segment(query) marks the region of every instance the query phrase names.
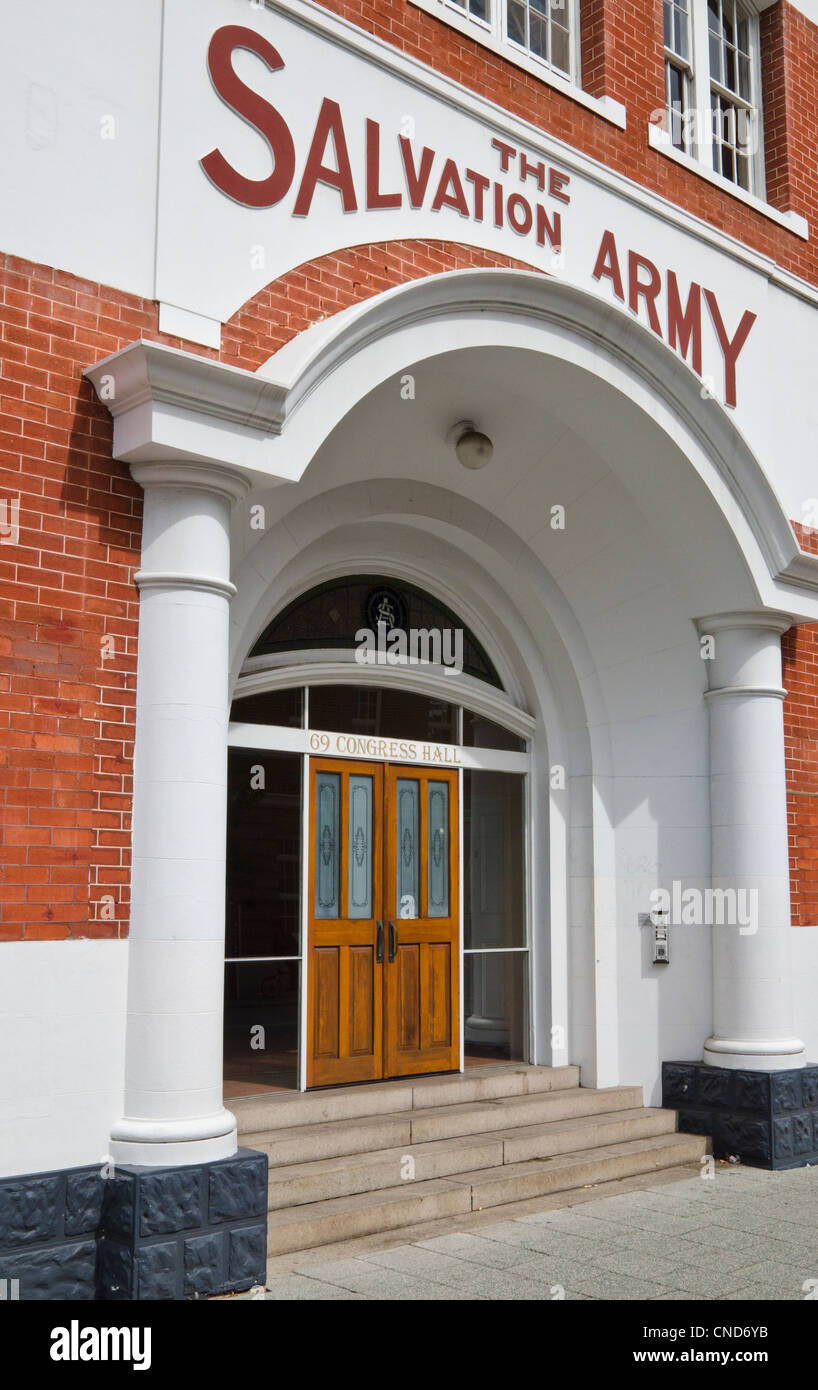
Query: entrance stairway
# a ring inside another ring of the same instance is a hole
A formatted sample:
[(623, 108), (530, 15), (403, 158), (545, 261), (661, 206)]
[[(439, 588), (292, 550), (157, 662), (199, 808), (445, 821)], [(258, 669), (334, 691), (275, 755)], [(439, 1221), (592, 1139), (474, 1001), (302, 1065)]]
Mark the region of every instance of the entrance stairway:
[(310, 1092), (249, 1097), (228, 1102), (237, 1119), (241, 1146), (267, 1152), (270, 1164), (268, 1198), (268, 1255), (277, 1256), (614, 1180), (699, 1162), (708, 1141), (699, 1136), (676, 1133), (676, 1112), (642, 1106), (641, 1087), (624, 1086), (603, 1090), (580, 1088), (578, 1067), (548, 1068), (519, 1065), (478, 1067), (462, 1075), (422, 1078)]

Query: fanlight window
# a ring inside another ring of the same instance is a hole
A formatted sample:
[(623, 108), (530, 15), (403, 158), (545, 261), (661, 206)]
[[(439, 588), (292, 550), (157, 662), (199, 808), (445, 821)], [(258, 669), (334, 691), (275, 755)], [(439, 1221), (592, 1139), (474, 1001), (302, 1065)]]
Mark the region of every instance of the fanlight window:
[(253, 647), (250, 657), (317, 648), (353, 648), (358, 644), (356, 635), (362, 628), (377, 633), (377, 624), (382, 621), (388, 630), (401, 628), (408, 632), (462, 632), (462, 666), (465, 673), (502, 690), (502, 683), (494, 666), (481, 644), (451, 610), (427, 593), (411, 585), (378, 575), (358, 575), (317, 586), (298, 598), (271, 622)]

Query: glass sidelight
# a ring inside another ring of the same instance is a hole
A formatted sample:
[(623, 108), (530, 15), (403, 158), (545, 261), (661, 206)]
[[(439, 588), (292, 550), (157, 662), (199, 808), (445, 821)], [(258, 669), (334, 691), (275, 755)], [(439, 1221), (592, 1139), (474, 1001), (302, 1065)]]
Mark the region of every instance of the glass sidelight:
[(232, 749), (228, 763), (227, 888), (224, 1026), (224, 1074), (225, 1098), (298, 1086), (298, 1036), (300, 957), (302, 801), (302, 759), (299, 755), (261, 750)]
[(464, 775), (464, 1043), (466, 1058), (474, 1060), (523, 1060), (527, 1052), (527, 969), (524, 777), (519, 774), (468, 769)]

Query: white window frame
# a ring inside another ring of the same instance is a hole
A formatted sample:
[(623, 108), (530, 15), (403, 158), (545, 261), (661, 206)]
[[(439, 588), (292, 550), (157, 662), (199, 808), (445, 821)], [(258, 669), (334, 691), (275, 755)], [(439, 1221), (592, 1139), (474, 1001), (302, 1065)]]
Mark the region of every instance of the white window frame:
[[(707, 84), (702, 84), (705, 89), (702, 94), (707, 103), (708, 118), (710, 116), (711, 98), (715, 93), (725, 103), (736, 109), (749, 111), (755, 126), (755, 147), (748, 160), (750, 175), (750, 187), (746, 191), (757, 197), (765, 197), (765, 176), (763, 154), (763, 115), (760, 34), (759, 18), (753, 7), (742, 0), (737, 0), (736, 7), (741, 8), (748, 21), (749, 45), (750, 96), (747, 100), (723, 85), (710, 71), (709, 54), (709, 30), (706, 0), (693, 0), (693, 4), (703, 10), (705, 28), (703, 42), (707, 52)], [(725, 181), (743, 187), (737, 180), (721, 174)], [(706, 152), (712, 163), (713, 151), (712, 144), (708, 143)], [(727, 3), (732, 4), (734, 0), (721, 0), (722, 4)], [(709, 120), (707, 130), (712, 128)]]
[[(562, 7), (567, 12), (569, 41), (569, 64), (567, 72), (539, 57), (524, 46), (517, 43), (508, 36), (508, 10), (509, 0), (486, 0), (491, 12), (495, 14), (495, 32), (502, 43), (513, 53), (530, 61), (538, 68), (545, 70), (579, 86), (581, 81), (580, 32), (580, 17), (579, 0), (563, 0)], [(530, 0), (519, 0), (528, 7)], [(549, 27), (551, 5), (549, 0)]]
[(467, 8), (453, 0), (411, 0), (412, 4), (468, 36), (473, 40), (543, 81), (622, 129), (626, 129), (626, 113), (623, 105), (609, 97), (596, 98), (583, 91), (581, 85), (580, 0), (564, 0), (569, 18), (569, 42), (570, 48), (569, 73), (565, 73), (507, 37), (507, 0), (487, 0), (490, 19), (486, 22), (477, 16), (469, 14)]
[[(651, 143), (678, 157), (687, 158), (701, 167), (700, 171), (744, 200), (765, 202), (766, 196), (764, 154), (761, 55), (759, 14), (767, 5), (749, 0), (740, 0), (749, 25), (751, 99), (746, 100), (722, 85), (710, 71), (708, 0), (689, 0), (689, 61), (685, 61), (671, 49), (664, 47), (667, 97), (667, 66), (671, 65), (684, 72), (689, 102), (687, 117), (683, 119), (684, 149), (680, 151), (672, 142), (671, 124), (673, 116), (667, 104), (665, 110), (666, 127), (664, 142), (652, 137)], [(711, 93), (715, 93), (732, 106), (751, 111), (755, 129), (755, 147), (749, 161), (751, 186), (748, 190), (713, 166), (714, 141), (711, 108)]]

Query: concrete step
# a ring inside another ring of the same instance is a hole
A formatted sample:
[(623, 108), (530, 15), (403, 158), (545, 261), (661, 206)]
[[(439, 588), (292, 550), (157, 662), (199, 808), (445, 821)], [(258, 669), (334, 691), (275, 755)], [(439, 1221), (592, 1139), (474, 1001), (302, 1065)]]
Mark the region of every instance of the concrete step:
[(297, 1127), (290, 1131), (272, 1131), (242, 1136), (241, 1142), (244, 1147), (267, 1152), (271, 1170), (276, 1166), (300, 1163), (364, 1153), (401, 1146), (404, 1152), (411, 1141), (411, 1128), (408, 1114), (379, 1117), (368, 1117), (355, 1121), (337, 1121)]
[(707, 1140), (702, 1136), (672, 1133), (651, 1138), (626, 1141), (518, 1164), (508, 1164), (499, 1169), (460, 1174), (450, 1181), (469, 1186), (473, 1210), (520, 1201), (591, 1183), (597, 1183), (669, 1167), (699, 1159), (706, 1152)]
[(576, 1088), (538, 1094), (507, 1097), (477, 1103), (435, 1107), (431, 1109), (414, 1111), (410, 1117), (412, 1143), (420, 1143), (432, 1140), (541, 1124), (555, 1120), (641, 1107), (642, 1091), (638, 1085), (603, 1089)]
[(698, 1160), (706, 1150), (707, 1141), (702, 1136), (671, 1134), (584, 1150), (548, 1159), (477, 1170), (452, 1177), (409, 1183), (379, 1191), (373, 1191), (274, 1210), (268, 1216), (268, 1256), (275, 1256), (455, 1216), (606, 1181), (671, 1168)]
[[(291, 1165), (270, 1170), (268, 1188), (268, 1206), (270, 1210), (402, 1186), (408, 1191), (418, 1183), (471, 1170), (501, 1166), (503, 1162), (503, 1142), (492, 1135), (465, 1137), (433, 1142), (412, 1147), (408, 1145), (378, 1151)], [(411, 1158), (414, 1170), (407, 1170), (406, 1158)], [(413, 1171), (412, 1179), (402, 1177), (405, 1171)]]
[[(674, 1132), (676, 1120), (675, 1112), (642, 1108), (581, 1117), (518, 1130), (466, 1136), (315, 1160), (270, 1168), (267, 1202), (270, 1210), (398, 1186), (399, 1182), (424, 1181), (507, 1164)], [(413, 1168), (407, 1170), (407, 1158), (412, 1160)], [(403, 1175), (411, 1170), (411, 1180)]]
[(432, 1180), (414, 1184), (275, 1211), (268, 1214), (268, 1256), (284, 1254), (372, 1233), (397, 1229), (412, 1224), (470, 1212), (470, 1187), (464, 1183), (458, 1186), (444, 1180)]
[(402, 1146), (405, 1153), (407, 1146), (444, 1139), (475, 1135), (575, 1117), (641, 1107), (642, 1096), (640, 1087), (618, 1087), (601, 1090), (576, 1087), (523, 1095), (414, 1110), (357, 1119), (329, 1120), (292, 1129), (242, 1133), (241, 1139), (243, 1146), (266, 1151), (271, 1165), (285, 1165)]
[(236, 1117), (240, 1137), (269, 1131), (407, 1111), (497, 1098), (555, 1091), (578, 1087), (580, 1074), (577, 1066), (554, 1068), (511, 1064), (474, 1069), (465, 1073), (324, 1089), (302, 1093), (279, 1093), (238, 1098), (229, 1102), (229, 1108)]
[(301, 1270), (317, 1262), (354, 1257), (455, 1232), (478, 1231), (485, 1226), (549, 1211), (574, 1209), (607, 1196), (619, 1196), (626, 1193), (658, 1188), (701, 1175), (698, 1159), (668, 1168), (586, 1185), (534, 1198), (424, 1222), (386, 1232), (377, 1232), (331, 1244), (270, 1257), (268, 1264), (268, 1277)]
[(492, 1139), (501, 1140), (503, 1145), (503, 1163), (507, 1165), (539, 1158), (545, 1158), (617, 1143), (675, 1133), (677, 1118), (675, 1111), (640, 1107), (595, 1114), (507, 1131), (492, 1133)]

